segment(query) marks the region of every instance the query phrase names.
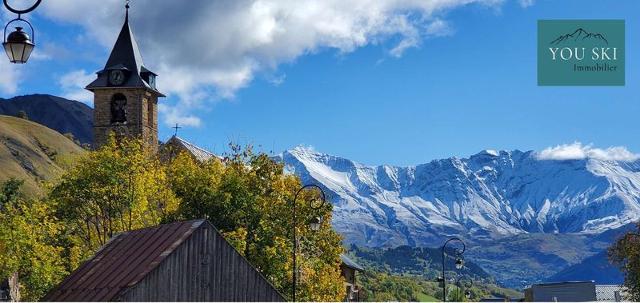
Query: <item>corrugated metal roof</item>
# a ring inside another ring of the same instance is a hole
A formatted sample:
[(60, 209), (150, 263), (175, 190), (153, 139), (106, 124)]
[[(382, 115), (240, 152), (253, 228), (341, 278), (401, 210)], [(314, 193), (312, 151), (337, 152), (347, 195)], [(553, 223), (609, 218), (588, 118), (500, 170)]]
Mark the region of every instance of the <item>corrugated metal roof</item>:
[(93, 258), (83, 264), (45, 297), (43, 301), (110, 301), (119, 296), (121, 292), (136, 284), (160, 263), (198, 228), (206, 221), (196, 220), (194, 221), (180, 222), (162, 225), (156, 227), (143, 229), (122, 233), (115, 236), (97, 252)]
[[(625, 293), (621, 285), (596, 285), (596, 300), (599, 301), (617, 302), (625, 299), (624, 297)], [(616, 294), (617, 291), (617, 296)]]
[(213, 158), (221, 159), (222, 158), (210, 152), (191, 143), (177, 136), (173, 136), (167, 143), (171, 143), (178, 144), (183, 147), (196, 158), (199, 162), (205, 162)]
[(354, 261), (347, 257), (346, 255), (342, 254), (340, 256), (343, 263), (346, 266), (359, 271), (364, 271), (364, 268), (358, 264)]

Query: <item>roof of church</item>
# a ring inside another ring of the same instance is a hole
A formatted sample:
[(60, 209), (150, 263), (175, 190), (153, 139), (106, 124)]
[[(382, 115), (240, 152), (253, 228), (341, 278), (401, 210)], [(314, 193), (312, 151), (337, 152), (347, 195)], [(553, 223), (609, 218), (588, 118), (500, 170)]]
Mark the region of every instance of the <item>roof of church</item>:
[(222, 158), (210, 152), (191, 143), (177, 136), (174, 136), (168, 140), (166, 144), (177, 144), (181, 146), (196, 158), (199, 162), (205, 162), (213, 158)]
[(91, 90), (98, 88), (110, 87), (108, 80), (110, 70), (115, 70), (117, 69), (129, 71), (130, 75), (125, 83), (119, 87), (136, 88), (146, 88), (157, 93), (161, 96), (164, 96), (142, 78), (141, 73), (154, 73), (147, 69), (144, 65), (141, 54), (133, 33), (129, 25), (128, 14), (128, 7), (127, 9), (124, 24), (114, 46), (107, 62), (103, 70), (97, 72), (98, 78), (85, 88)]

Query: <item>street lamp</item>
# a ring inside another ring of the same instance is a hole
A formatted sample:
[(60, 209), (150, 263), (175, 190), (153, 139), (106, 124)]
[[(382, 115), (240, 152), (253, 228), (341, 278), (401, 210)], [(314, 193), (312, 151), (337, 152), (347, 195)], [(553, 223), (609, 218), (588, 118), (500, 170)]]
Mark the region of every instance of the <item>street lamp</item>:
[(462, 249), (456, 249), (455, 252), (456, 259), (455, 263), (455, 267), (458, 271), (464, 267), (464, 260), (462, 256), (466, 249), (466, 246), (462, 240), (456, 237), (452, 237), (446, 241), (442, 247), (442, 275), (443, 301), (445, 302), (447, 301), (446, 294), (447, 296), (446, 287), (446, 273), (445, 275), (446, 248), (449, 243), (454, 241), (458, 242), (462, 245)]
[[(296, 224), (297, 220), (296, 215), (296, 203), (297, 199), (301, 192), (307, 189), (314, 188), (320, 191), (321, 195), (321, 200), (319, 205), (314, 206), (313, 201), (310, 201), (309, 205), (312, 210), (317, 211), (321, 209), (325, 205), (326, 201), (325, 192), (317, 185), (311, 184), (309, 185), (305, 185), (299, 189), (296, 193), (294, 197), (292, 208), (293, 214), (293, 228), (292, 226), (293, 234), (293, 295), (292, 293), (293, 302), (296, 302), (297, 278), (297, 262), (296, 258), (298, 247), (298, 243), (296, 229)], [(315, 216), (307, 221), (309, 227), (312, 231), (316, 231), (320, 230), (322, 220), (322, 216)]]
[[(18, 14), (18, 18), (9, 21), (4, 28), (4, 39), (3, 46), (10, 62), (18, 64), (23, 64), (27, 62), (35, 46), (35, 34), (31, 23), (21, 17), (22, 14), (25, 14), (30, 12), (40, 5), (41, 0), (36, 0), (36, 3), (27, 9), (16, 9), (9, 5), (8, 0), (3, 0), (5, 7), (12, 12)], [(15, 27), (16, 30), (7, 35), (7, 29), (12, 22), (17, 22), (20, 21), (27, 24), (31, 30), (31, 38), (28, 33), (23, 31), (23, 27)]]

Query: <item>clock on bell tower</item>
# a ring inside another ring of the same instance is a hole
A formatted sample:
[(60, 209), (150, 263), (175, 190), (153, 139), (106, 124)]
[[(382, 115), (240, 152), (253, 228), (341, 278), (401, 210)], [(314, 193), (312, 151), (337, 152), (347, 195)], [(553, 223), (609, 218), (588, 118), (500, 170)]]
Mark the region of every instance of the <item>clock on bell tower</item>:
[(156, 89), (156, 74), (145, 67), (137, 44), (129, 25), (128, 15), (129, 5), (127, 4), (124, 24), (103, 70), (97, 72), (97, 78), (85, 88), (94, 93), (94, 148), (98, 148), (106, 143), (111, 133), (120, 136), (139, 138), (149, 145), (152, 149), (157, 150), (158, 146), (158, 128), (157, 105), (159, 97), (165, 96)]

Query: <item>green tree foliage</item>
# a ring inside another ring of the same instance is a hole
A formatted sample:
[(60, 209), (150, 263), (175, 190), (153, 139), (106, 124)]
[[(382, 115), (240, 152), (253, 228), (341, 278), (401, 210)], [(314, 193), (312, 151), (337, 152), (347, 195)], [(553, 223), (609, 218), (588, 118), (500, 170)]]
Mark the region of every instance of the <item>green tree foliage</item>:
[[(184, 153), (176, 157), (169, 165), (168, 173), (172, 190), (181, 200), (178, 211), (166, 220), (186, 220), (206, 217), (221, 231), (234, 247), (256, 267), (285, 295), (292, 294), (292, 229), (295, 223), (299, 244), (298, 262), (299, 276), (297, 299), (304, 301), (341, 301), (345, 295), (344, 282), (340, 275), (341, 237), (331, 229), (331, 203), (327, 204), (317, 212), (310, 207), (310, 202), (319, 200), (318, 192), (312, 191), (303, 192), (296, 203), (297, 211), (296, 222), (293, 222), (292, 207), (293, 194), (302, 186), (298, 178), (284, 173), (282, 164), (276, 163), (265, 154), (256, 154), (249, 148), (243, 149), (232, 144), (232, 152), (222, 161), (215, 159), (205, 163), (200, 163)], [(322, 216), (324, 220), (319, 231), (310, 231), (307, 223), (313, 216)]]
[(65, 236), (61, 241), (65, 243), (70, 269), (75, 268), (81, 260), (93, 254), (98, 248), (106, 243), (115, 233), (157, 225), (164, 218), (177, 209), (178, 200), (168, 186), (164, 167), (153, 152), (145, 147), (140, 140), (123, 139), (118, 142), (112, 137), (108, 144), (95, 151), (86, 153), (76, 159), (74, 166), (67, 172), (51, 188), (48, 200), (56, 205), (57, 216), (65, 228)]
[(5, 182), (4, 182), (0, 188), (0, 210), (2, 210), (4, 205), (14, 202), (19, 198), (24, 198), (21, 192), (21, 188), (25, 181), (12, 178)]
[(632, 301), (640, 301), (640, 222), (638, 228), (635, 232), (631, 232), (623, 236), (614, 243), (609, 249), (609, 257), (611, 261), (619, 266), (624, 273), (625, 277), (624, 285), (627, 289), (629, 295), (625, 299)]
[(42, 201), (28, 201), (19, 191), (21, 181), (11, 180), (3, 184), (0, 199), (2, 203), (0, 209), (0, 279), (8, 277), (17, 272), (19, 276), (21, 287), (21, 295), (24, 300), (33, 301), (40, 298), (66, 274), (62, 256), (63, 248), (56, 244), (62, 228), (53, 215), (53, 210), (50, 205)]
[[(49, 187), (47, 196), (38, 201), (26, 201), (19, 193), (20, 182), (13, 180), (3, 185), (0, 197), (0, 265), (0, 279), (18, 271), (26, 300), (37, 300), (89, 257), (116, 233), (174, 221), (204, 218), (209, 219), (223, 234), (228, 241), (271, 281), (285, 295), (290, 295), (292, 288), (292, 228), (296, 225), (299, 247), (298, 260), (299, 278), (297, 298), (306, 301), (341, 301), (345, 295), (344, 282), (340, 274), (341, 237), (331, 229), (331, 203), (316, 211), (311, 209), (309, 201), (318, 201), (318, 192), (308, 191), (302, 193), (296, 206), (298, 214), (295, 224), (292, 215), (293, 194), (301, 187), (298, 177), (284, 173), (282, 165), (275, 162), (266, 155), (253, 153), (251, 149), (233, 146), (232, 151), (224, 161), (216, 159), (202, 164), (184, 153), (170, 161), (161, 162), (155, 153), (146, 149), (140, 140), (116, 140), (112, 138), (107, 145), (79, 156), (73, 162), (73, 166)], [(323, 216), (324, 220), (319, 231), (311, 231), (307, 223), (313, 216)]]
[(391, 275), (387, 273), (373, 271), (369, 271), (359, 277), (363, 285), (363, 294), (361, 294), (366, 301), (397, 301), (404, 302), (419, 301), (419, 294), (423, 292), (423, 288), (416, 279)]
[[(364, 301), (396, 301), (401, 302), (442, 300), (442, 284), (431, 279), (427, 279), (423, 276), (419, 276), (407, 274), (391, 274), (387, 272), (374, 270), (368, 270), (364, 273), (359, 275), (359, 282), (362, 286), (362, 291), (361, 296)], [(490, 296), (494, 296), (506, 298), (521, 298), (522, 294), (514, 290), (501, 288), (495, 285), (474, 281), (473, 285), (468, 282), (461, 283), (460, 288), (454, 283), (447, 283), (447, 300), (459, 302), (468, 301), (477, 301), (482, 298)], [(468, 300), (464, 294), (468, 291), (471, 296)]]
[(28, 114), (24, 110), (20, 110), (16, 115), (16, 117), (27, 120), (29, 120)]

